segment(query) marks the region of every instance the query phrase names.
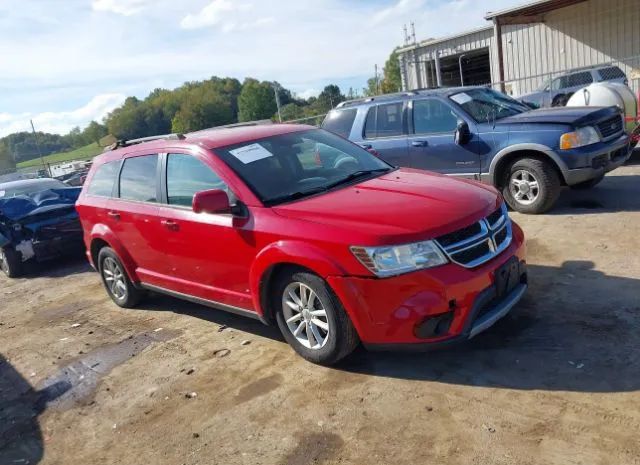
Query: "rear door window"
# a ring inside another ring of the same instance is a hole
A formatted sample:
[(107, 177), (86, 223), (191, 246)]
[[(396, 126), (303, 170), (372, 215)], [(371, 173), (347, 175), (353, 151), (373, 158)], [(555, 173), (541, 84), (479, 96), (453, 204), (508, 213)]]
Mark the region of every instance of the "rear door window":
[(119, 197), (122, 199), (147, 202), (157, 202), (157, 172), (158, 154), (149, 155), (134, 157), (126, 159), (122, 168), (119, 185)]
[(345, 138), (349, 137), (352, 127), (354, 121), (357, 113), (357, 109), (335, 110), (329, 112), (322, 125), (323, 128)]
[(364, 133), (364, 137), (368, 139), (390, 137), (398, 136), (404, 134), (403, 125), (403, 102), (378, 105), (369, 109), (366, 119)]
[(439, 100), (433, 99), (427, 99), (423, 100), (417, 100), (413, 102), (413, 112), (414, 134), (429, 134), (450, 133), (455, 131), (457, 126), (458, 118), (453, 112), (449, 106)]
[(191, 206), (195, 194), (202, 191), (214, 189), (220, 189), (228, 192), (227, 186), (215, 172), (201, 161), (191, 155), (185, 154), (169, 154), (167, 160), (167, 200), (170, 205)]
[(568, 78), (568, 85), (565, 87), (569, 87), (584, 86), (593, 83), (593, 78), (591, 72), (585, 71), (587, 72), (582, 72), (571, 74)]
[(120, 163), (119, 161), (112, 161), (99, 166), (92, 178), (88, 187), (88, 194), (97, 196), (110, 197), (112, 194)]

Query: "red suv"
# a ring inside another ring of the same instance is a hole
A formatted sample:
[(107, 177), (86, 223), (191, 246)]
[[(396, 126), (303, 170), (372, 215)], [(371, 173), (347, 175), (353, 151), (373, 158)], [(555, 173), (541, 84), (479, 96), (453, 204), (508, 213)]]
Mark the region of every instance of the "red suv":
[[(84, 231), (88, 258), (100, 273), (106, 289), (116, 305), (133, 308), (149, 289), (278, 325), (285, 339), (302, 357), (317, 363), (332, 364), (351, 352), (361, 342), (368, 347), (426, 348), (471, 338), (504, 316), (519, 300), (527, 288), (523, 231), (510, 220), (504, 203), (495, 188), (411, 169), (397, 169), (352, 143), (323, 130), (306, 126), (281, 124), (227, 128), (127, 142), (95, 159), (77, 204)], [(337, 152), (326, 164), (317, 157), (318, 150)]]

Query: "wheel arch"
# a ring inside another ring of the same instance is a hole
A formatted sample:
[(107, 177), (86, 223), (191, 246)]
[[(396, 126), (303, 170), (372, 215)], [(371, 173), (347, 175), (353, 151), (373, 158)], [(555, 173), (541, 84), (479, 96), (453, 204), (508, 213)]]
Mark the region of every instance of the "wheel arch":
[(504, 175), (507, 168), (513, 161), (523, 158), (536, 158), (548, 162), (556, 170), (563, 185), (567, 185), (564, 174), (568, 169), (566, 165), (558, 155), (548, 147), (540, 144), (519, 144), (515, 146), (507, 148), (501, 151), (492, 159), (489, 170), (490, 182), (499, 189), (503, 187)]
[(135, 262), (126, 249), (117, 239), (114, 233), (105, 225), (97, 224), (93, 228), (90, 234), (89, 250), (91, 259), (95, 269), (99, 271), (99, 265), (97, 261), (100, 250), (104, 247), (111, 247), (120, 259), (131, 282), (135, 283), (139, 281), (138, 277), (135, 271), (136, 269)]

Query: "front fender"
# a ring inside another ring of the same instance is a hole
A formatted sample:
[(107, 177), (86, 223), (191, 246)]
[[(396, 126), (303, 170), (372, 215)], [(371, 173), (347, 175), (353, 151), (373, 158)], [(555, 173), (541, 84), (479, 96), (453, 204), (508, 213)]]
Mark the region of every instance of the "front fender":
[(346, 274), (344, 267), (329, 257), (321, 248), (305, 242), (297, 241), (282, 240), (271, 244), (262, 250), (257, 256), (250, 270), (250, 286), (254, 307), (260, 315), (264, 315), (264, 310), (261, 300), (260, 288), (265, 275), (273, 266), (283, 264), (297, 265), (309, 269), (324, 279), (329, 276)]
[[(133, 259), (122, 244), (108, 226), (99, 223), (94, 225), (90, 233), (90, 242), (87, 249), (91, 252), (94, 241), (99, 240), (106, 242), (110, 248), (114, 250), (120, 259), (130, 280), (135, 283), (140, 281), (136, 273), (136, 265)], [(98, 270), (98, 264), (94, 263), (94, 267)]]
[(537, 152), (551, 159), (559, 169), (564, 177), (568, 170), (568, 166), (556, 152), (546, 145), (534, 143), (522, 143), (508, 146), (501, 150), (492, 158), (489, 169), (489, 180), (492, 185), (496, 185), (497, 168), (502, 160), (509, 155), (516, 152)]

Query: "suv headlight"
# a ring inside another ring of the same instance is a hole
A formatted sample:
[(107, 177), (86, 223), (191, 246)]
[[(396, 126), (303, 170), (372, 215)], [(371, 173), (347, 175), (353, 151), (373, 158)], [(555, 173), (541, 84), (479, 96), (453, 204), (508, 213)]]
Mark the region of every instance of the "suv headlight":
[(573, 132), (563, 134), (560, 139), (560, 148), (565, 150), (582, 147), (600, 142), (601, 138), (595, 128), (591, 126), (587, 126), (578, 129)]
[(368, 269), (379, 277), (385, 277), (433, 267), (445, 264), (449, 261), (433, 241), (423, 241), (410, 244), (394, 246), (366, 247), (351, 247), (351, 251), (360, 262)]

